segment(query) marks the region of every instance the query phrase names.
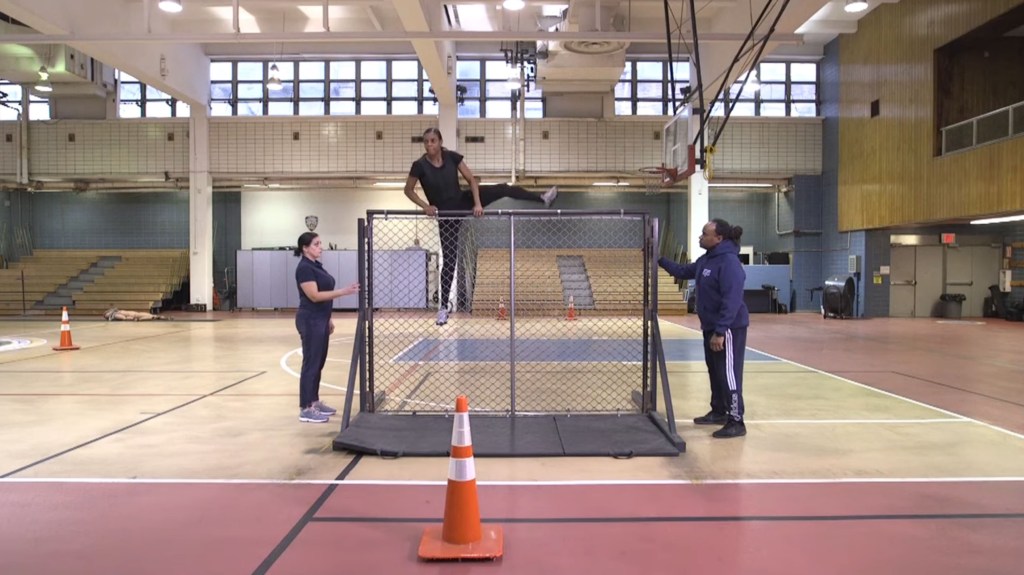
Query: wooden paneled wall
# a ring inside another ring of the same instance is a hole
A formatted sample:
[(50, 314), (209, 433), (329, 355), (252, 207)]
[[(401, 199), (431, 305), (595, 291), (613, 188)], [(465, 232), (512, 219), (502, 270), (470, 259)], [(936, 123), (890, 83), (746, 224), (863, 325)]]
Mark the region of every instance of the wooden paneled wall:
[[(1024, 210), (1024, 139), (1020, 137), (945, 157), (935, 157), (935, 139), (940, 137), (935, 128), (934, 103), (935, 85), (934, 50), (1007, 11), (1023, 4), (1024, 0), (902, 0), (896, 4), (882, 4), (859, 22), (858, 33), (840, 38), (840, 72), (839, 229), (854, 230), (923, 223)], [(871, 118), (871, 102), (878, 100), (879, 116)]]

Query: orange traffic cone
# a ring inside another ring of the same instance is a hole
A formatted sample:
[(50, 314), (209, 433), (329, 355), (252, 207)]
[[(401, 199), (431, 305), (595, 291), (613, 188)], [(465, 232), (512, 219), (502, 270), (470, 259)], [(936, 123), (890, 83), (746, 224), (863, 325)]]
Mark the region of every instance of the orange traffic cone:
[(569, 321), (576, 321), (576, 313), (574, 305), (574, 296), (570, 295), (569, 299), (569, 303), (567, 312), (565, 320)]
[(80, 347), (72, 343), (72, 339), (70, 327), (68, 311), (66, 305), (62, 309), (62, 315), (60, 337), (60, 342), (58, 346), (51, 348), (54, 350), (60, 351), (73, 350), (78, 350)]
[(508, 313), (504, 301), (503, 296), (499, 301), (498, 311), (497, 318), (499, 320), (508, 320)]
[(421, 559), (434, 560), (495, 559), (501, 557), (503, 552), (503, 533), (500, 526), (482, 526), (480, 519), (468, 409), (468, 399), (463, 394), (456, 398), (456, 412), (454, 421), (443, 527), (427, 527), (421, 539), (418, 555)]

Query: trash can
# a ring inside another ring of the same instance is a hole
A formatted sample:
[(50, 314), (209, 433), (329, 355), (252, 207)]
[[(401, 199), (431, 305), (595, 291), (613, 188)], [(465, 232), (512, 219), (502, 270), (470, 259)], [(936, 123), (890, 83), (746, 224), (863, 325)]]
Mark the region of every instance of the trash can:
[(939, 297), (942, 304), (942, 317), (950, 319), (960, 319), (962, 315), (962, 304), (966, 297), (964, 294), (956, 293), (944, 293)]

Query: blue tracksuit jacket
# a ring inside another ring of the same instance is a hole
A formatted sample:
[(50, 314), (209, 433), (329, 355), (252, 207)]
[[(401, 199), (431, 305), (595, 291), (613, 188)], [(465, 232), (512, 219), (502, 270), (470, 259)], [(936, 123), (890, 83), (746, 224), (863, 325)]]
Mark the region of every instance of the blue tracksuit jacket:
[(698, 258), (696, 262), (689, 264), (678, 264), (664, 257), (658, 260), (659, 266), (678, 279), (696, 279), (696, 307), (702, 330), (724, 335), (728, 329), (749, 326), (749, 313), (743, 299), (745, 274), (738, 256), (739, 248), (733, 240), (723, 240), (722, 242)]

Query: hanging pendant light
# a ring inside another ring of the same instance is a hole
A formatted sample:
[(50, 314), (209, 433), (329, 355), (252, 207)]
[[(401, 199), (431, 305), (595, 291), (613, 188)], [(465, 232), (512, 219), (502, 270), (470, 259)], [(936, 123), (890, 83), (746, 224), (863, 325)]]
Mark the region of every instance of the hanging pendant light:
[(870, 6), (866, 0), (846, 0), (844, 10), (849, 13), (857, 13), (865, 10)]
[(507, 10), (516, 11), (522, 10), (525, 6), (524, 0), (505, 0), (502, 4), (503, 8)]
[(283, 85), (280, 76), (279, 69), (275, 63), (271, 65), (269, 72), (269, 78), (266, 85), (268, 90), (273, 91), (278, 91), (282, 89)]
[(53, 87), (49, 79), (49, 74), (45, 64), (38, 69), (39, 79), (35, 85), (35, 89), (40, 92), (48, 93), (53, 91)]
[(169, 13), (178, 13), (182, 11), (182, 7), (181, 0), (159, 0), (158, 7), (162, 10)]

